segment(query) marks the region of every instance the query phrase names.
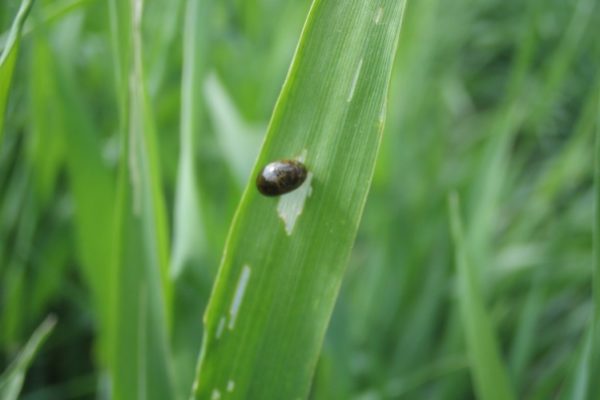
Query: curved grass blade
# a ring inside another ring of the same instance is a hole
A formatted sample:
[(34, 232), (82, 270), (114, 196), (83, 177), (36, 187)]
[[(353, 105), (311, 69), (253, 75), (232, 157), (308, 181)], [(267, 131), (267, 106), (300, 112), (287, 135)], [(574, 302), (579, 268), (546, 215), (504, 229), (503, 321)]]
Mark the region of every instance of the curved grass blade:
[(9, 36), (5, 47), (0, 56), (0, 143), (2, 141), (5, 113), (11, 81), (17, 58), (20, 42), (21, 31), (34, 0), (23, 0), (16, 17), (13, 22)]
[[(91, 3), (95, 0), (66, 0), (62, 2), (54, 2), (46, 7), (42, 13), (42, 17), (32, 23), (29, 22), (24, 25), (21, 32), (21, 37), (25, 37), (41, 27), (57, 22), (69, 14), (85, 6), (89, 3)], [(4, 48), (8, 40), (10, 34), (10, 30), (0, 35), (0, 48)]]
[(0, 399), (5, 400), (16, 400), (18, 397), (22, 388), (26, 372), (34, 357), (37, 353), (42, 345), (54, 328), (56, 324), (56, 319), (52, 316), (48, 316), (36, 330), (31, 337), (12, 365), (0, 376)]
[(281, 198), (267, 198), (259, 194), (252, 179), (246, 189), (233, 222), (219, 272), (205, 316), (205, 333), (194, 397), (198, 399), (218, 398), (261, 399), (303, 398), (307, 396), (325, 331), (335, 302), (369, 189), (384, 123), (387, 92), (400, 29), (404, 1), (386, 0), (375, 3), (353, 0), (338, 2), (316, 0), (312, 6), (284, 87), (275, 108), (266, 138), (251, 176), (256, 176), (261, 167), (270, 161), (287, 158), (301, 158), (310, 172), (304, 186)]
[(471, 371), (475, 385), (475, 390), (479, 399), (486, 400), (507, 400), (515, 398), (510, 385), (507, 372), (502, 362), (491, 322), (483, 305), (484, 301), (476, 271), (469, 263), (467, 257), (467, 248), (460, 216), (460, 207), (457, 194), (453, 193), (449, 199), (451, 228), (455, 246), (458, 279), (459, 283), (459, 305), (465, 331)]

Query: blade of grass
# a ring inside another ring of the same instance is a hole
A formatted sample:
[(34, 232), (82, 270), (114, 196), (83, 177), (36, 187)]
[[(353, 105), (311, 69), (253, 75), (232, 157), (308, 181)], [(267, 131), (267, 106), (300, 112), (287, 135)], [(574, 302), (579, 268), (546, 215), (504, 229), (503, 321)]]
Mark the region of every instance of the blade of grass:
[(312, 6), (284, 87), (275, 108), (265, 141), (253, 171), (254, 177), (266, 163), (277, 159), (302, 157), (310, 174), (302, 188), (279, 199), (261, 197), (251, 180), (245, 191), (233, 222), (219, 272), (205, 316), (205, 332), (197, 379), (194, 386), (194, 397), (200, 399), (217, 398), (226, 393), (228, 397), (265, 399), (302, 398), (307, 396), (325, 331), (335, 302), (369, 189), (384, 123), (386, 100), (393, 60), (398, 40), (404, 1), (388, 0), (373, 4), (357, 0), (334, 2), (316, 0)]
[(594, 163), (594, 197), (593, 243), (592, 286), (592, 313), (590, 323), (580, 345), (580, 350), (577, 368), (573, 369), (568, 379), (566, 388), (561, 398), (571, 400), (582, 400), (596, 398), (600, 395), (600, 386), (593, 377), (600, 369), (600, 108), (599, 95), (596, 99), (596, 129)]
[(569, 75), (570, 67), (581, 48), (585, 32), (589, 27), (598, 6), (594, 0), (579, 0), (576, 4), (568, 26), (563, 34), (554, 54), (548, 58), (548, 67), (544, 77), (544, 83), (540, 93), (535, 100), (534, 106), (529, 115), (529, 123), (535, 127), (542, 127), (541, 123), (546, 116), (551, 110), (551, 106), (557, 101), (557, 97), (561, 93), (560, 87), (566, 83)]
[[(511, 157), (511, 145), (524, 119), (523, 94), (528, 71), (532, 63), (538, 38), (536, 24), (543, 6), (544, 2), (539, 0), (535, 0), (528, 3), (528, 15), (524, 20), (525, 28), (519, 38), (519, 42), (510, 76), (506, 95), (496, 114), (491, 120), (489, 140), (482, 155), (482, 168), (476, 173), (471, 200), (472, 204), (467, 233), (469, 246), (473, 249), (475, 261), (485, 263), (498, 206), (505, 188)], [(479, 272), (483, 277), (485, 272)]]
[(30, 67), (31, 81), (30, 86), (31, 134), (28, 138), (29, 146), (29, 155), (35, 178), (33, 182), (36, 186), (36, 193), (44, 204), (50, 199), (55, 190), (56, 180), (64, 163), (66, 142), (63, 133), (62, 115), (63, 105), (60, 101), (56, 101), (57, 94), (52, 79), (53, 67), (47, 68), (52, 62), (54, 55), (45, 41), (45, 35), (36, 35), (33, 39)]
[(590, 388), (590, 394), (592, 398), (597, 398), (600, 394), (600, 386), (593, 378), (592, 374), (600, 372), (600, 107), (598, 107), (597, 121), (596, 126), (596, 135), (594, 181), (595, 200), (594, 209), (593, 248), (593, 309), (591, 331), (591, 338), (592, 342), (589, 350), (590, 364), (589, 376)]
[(201, 319), (197, 317), (197, 308), (199, 303), (206, 304), (215, 267), (208, 268), (207, 255), (209, 251), (208, 233), (214, 234), (206, 221), (207, 210), (201, 197), (197, 174), (196, 150), (204, 145), (207, 131), (206, 114), (203, 99), (202, 88), (209, 56), (211, 24), (210, 17), (213, 6), (212, 1), (186, 0), (184, 4), (183, 62), (181, 84), (181, 117), (179, 142), (180, 146), (174, 206), (173, 250), (171, 256), (170, 274), (174, 284), (174, 331), (172, 342), (176, 384), (179, 392), (187, 394), (194, 380), (195, 366), (202, 339), (197, 332), (202, 330)]
[(188, 0), (185, 6), (184, 53), (182, 80), (182, 97), (180, 140), (180, 152), (175, 200), (174, 217), (174, 231), (173, 248), (171, 264), (171, 275), (175, 277), (180, 275), (185, 265), (190, 261), (200, 259), (206, 241), (201, 219), (196, 172), (195, 151), (197, 142), (196, 137), (203, 128), (204, 110), (203, 106), (201, 85), (206, 73), (207, 43), (208, 33), (205, 28), (207, 19), (205, 2), (201, 4), (193, 0)]
[[(598, 97), (600, 86), (600, 79), (596, 79), (583, 105), (579, 117), (573, 127), (571, 137), (562, 150), (551, 162), (533, 186), (532, 198), (524, 212), (527, 218), (521, 218), (513, 230), (513, 235), (520, 235), (513, 241), (520, 241), (524, 238), (530, 238), (536, 226), (548, 220), (555, 212), (554, 205), (558, 196), (565, 187), (565, 182), (577, 182), (582, 180), (580, 176), (589, 173), (587, 166), (591, 160), (592, 154), (586, 154), (593, 137), (598, 103)], [(514, 337), (511, 358), (511, 371), (515, 384), (518, 388), (525, 377), (526, 368), (530, 363), (533, 355), (536, 342), (536, 338), (539, 333), (537, 327), (542, 316), (543, 307), (546, 302), (542, 275), (543, 269), (539, 268), (533, 275), (531, 289), (523, 308), (523, 312)], [(578, 379), (582, 377), (580, 373), (575, 373)], [(569, 399), (578, 398), (570, 394)], [(587, 346), (583, 343), (580, 347)]]
[(524, 380), (527, 365), (534, 349), (535, 338), (538, 321), (542, 312), (542, 306), (545, 298), (543, 291), (541, 268), (532, 276), (529, 292), (523, 306), (517, 329), (514, 336), (510, 360), (510, 369), (515, 386), (519, 388)]
[[(41, 134), (49, 137), (44, 140), (67, 141), (69, 151), (65, 152), (67, 174), (74, 205), (74, 215), (78, 257), (86, 283), (91, 290), (94, 307), (98, 317), (98, 339), (100, 343), (99, 349), (102, 356), (101, 364), (106, 367), (107, 358), (105, 340), (105, 335), (108, 324), (109, 304), (104, 297), (109, 290), (109, 276), (106, 272), (106, 266), (110, 264), (112, 251), (113, 222), (115, 202), (115, 184), (113, 174), (102, 158), (101, 149), (98, 132), (92, 123), (90, 115), (76, 79), (75, 62), (70, 55), (77, 54), (68, 44), (63, 42), (59, 48), (52, 48), (48, 40), (48, 32), (37, 32), (33, 36), (34, 47), (32, 72), (35, 76), (32, 87), (42, 95), (39, 103), (62, 105), (56, 108), (39, 106), (36, 119), (40, 121), (53, 121), (53, 123), (40, 124)], [(70, 43), (74, 45), (80, 44), (75, 41)]]
[(10, 87), (19, 49), (21, 32), (26, 19), (33, 4), (33, 0), (23, 0), (11, 28), (7, 43), (0, 56), (0, 145), (2, 141), (5, 113)]
[(388, 383), (385, 387), (386, 398), (401, 398), (419, 387), (424, 385), (429, 382), (439, 379), (444, 376), (451, 374), (469, 367), (468, 362), (464, 357), (447, 357), (423, 368), (416, 370), (402, 379), (398, 379)]
[[(515, 36), (515, 52), (504, 95), (487, 122), (487, 142), (478, 155), (479, 160), (472, 175), (468, 198), (467, 241), (472, 259), (477, 267), (474, 271), (480, 282), (487, 283), (490, 269), (482, 267), (491, 265), (490, 258), (490, 245), (500, 202), (505, 192), (511, 164), (511, 146), (524, 118), (523, 108), (520, 102), (524, 101), (523, 90), (527, 81), (527, 75), (533, 61), (538, 40), (537, 22), (543, 9), (544, 0), (531, 0), (525, 6), (525, 12), (516, 26), (519, 35)], [(450, 316), (450, 324), (445, 339), (445, 346), (451, 354), (457, 352), (462, 346), (463, 331), (459, 320), (460, 310), (451, 310), (459, 314)], [(441, 398), (453, 398), (468, 390), (468, 381), (464, 375), (457, 379), (449, 380), (443, 385)], [(467, 22), (473, 25), (473, 14)]]
[(598, 385), (591, 379), (594, 370), (592, 368), (593, 357), (592, 353), (594, 340), (593, 337), (596, 327), (596, 323), (592, 320), (589, 327), (581, 341), (578, 351), (577, 350), (576, 364), (569, 366), (569, 376), (564, 389), (561, 394), (560, 398), (566, 400), (584, 400), (596, 398), (592, 396), (594, 385)]
[(256, 133), (265, 129), (250, 125), (242, 118), (225, 89), (215, 74), (210, 74), (206, 80), (205, 89), (208, 109), (212, 121), (217, 131), (217, 137), (224, 156), (234, 177), (241, 188), (246, 183), (260, 145), (261, 136)]
[[(11, 187), (15, 190), (15, 196), (11, 200), (10, 204), (5, 204), (1, 211), (2, 216), (11, 215), (14, 230), (9, 231), (6, 252), (8, 256), (2, 263), (2, 281), (5, 285), (5, 289), (0, 292), (3, 306), (0, 316), (0, 344), (6, 346), (18, 342), (24, 334), (24, 329), (28, 315), (24, 300), (29, 298), (27, 285), (30, 280), (27, 273), (27, 264), (30, 259), (29, 255), (33, 246), (34, 237), (39, 215), (39, 210), (36, 204), (34, 192), (32, 185), (32, 173), (30, 167), (22, 163), (11, 179)], [(12, 243), (9, 237), (13, 237)]]
[(477, 398), (484, 400), (497, 400), (514, 399), (507, 372), (500, 357), (498, 344), (495, 338), (492, 324), (484, 307), (484, 300), (481, 290), (479, 279), (475, 270), (468, 261), (467, 249), (460, 214), (459, 196), (454, 192), (449, 199), (449, 209), (452, 234), (455, 246), (457, 271), (459, 284), (458, 299), (465, 332), (471, 371), (474, 380)]
[[(150, 97), (153, 98), (160, 94), (160, 90), (168, 68), (172, 60), (171, 54), (175, 40), (180, 31), (179, 29), (182, 23), (182, 17), (185, 4), (185, 0), (163, 0), (150, 2), (147, 14), (145, 18), (146, 24), (151, 29), (144, 29), (145, 34), (149, 35), (145, 48), (146, 60), (148, 60), (147, 77), (147, 86)], [(201, 40), (199, 36), (197, 39)]]
[(54, 328), (56, 324), (56, 319), (52, 316), (48, 316), (36, 330), (16, 359), (0, 377), (0, 398), (3, 400), (15, 400), (18, 398), (24, 382), (26, 372), (42, 345)]
[[(21, 34), (22, 37), (29, 35), (37, 28), (41, 25), (53, 23), (59, 20), (74, 11), (94, 1), (95, 0), (67, 0), (63, 2), (54, 2), (47, 6), (43, 13), (43, 15), (37, 22), (39, 23), (27, 23), (23, 26)], [(10, 34), (10, 32), (6, 32), (0, 36), (0, 48), (4, 48)]]
[(590, 83), (590, 89), (586, 99), (583, 103), (579, 116), (571, 131), (571, 135), (561, 151), (549, 162), (547, 167), (533, 185), (532, 200), (528, 203), (523, 215), (527, 215), (527, 218), (520, 218), (516, 227), (513, 231), (514, 241), (519, 241), (530, 237), (534, 228), (548, 219), (554, 211), (553, 206), (561, 192), (565, 187), (565, 182), (575, 182), (581, 180), (583, 176), (589, 173), (589, 165), (593, 159), (593, 155), (588, 150), (594, 139), (594, 128), (597, 110), (598, 98), (600, 91), (600, 77), (596, 77), (595, 82)]
[(138, 398), (155, 399), (167, 399), (176, 398), (173, 387), (172, 359), (169, 347), (171, 298), (171, 289), (168, 277), (168, 247), (165, 210), (161, 190), (160, 172), (156, 148), (154, 127), (145, 86), (143, 65), (141, 28), (143, 9), (143, 0), (132, 0), (128, 2), (111, 1), (111, 23), (116, 53), (117, 86), (121, 116), (121, 137), (122, 153), (117, 194), (114, 258), (111, 273), (111, 315), (109, 344), (111, 351), (112, 398), (125, 400)]

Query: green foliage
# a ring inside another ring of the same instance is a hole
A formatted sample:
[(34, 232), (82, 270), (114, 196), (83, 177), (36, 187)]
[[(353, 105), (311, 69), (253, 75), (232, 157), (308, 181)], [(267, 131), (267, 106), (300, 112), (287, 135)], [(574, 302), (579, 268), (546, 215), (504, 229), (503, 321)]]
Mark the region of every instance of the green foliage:
[[(3, 135), (0, 147), (0, 369), (6, 370), (44, 316), (58, 315), (54, 333), (30, 361), (20, 397), (26, 400), (85, 398), (188, 398), (198, 377), (197, 398), (232, 398), (391, 399), (548, 398), (597, 399), (599, 358), (598, 221), (598, 150), (593, 143), (599, 124), (600, 7), (595, 0), (504, 0), (408, 1), (394, 59), (402, 1), (295, 1), (271, 0), (223, 1), (169, 0), (37, 0), (27, 16), (29, 1), (0, 1), (0, 103)], [(260, 168), (274, 159), (304, 157), (312, 181), (283, 200), (262, 197), (253, 182)], [(289, 216), (305, 189), (312, 189), (292, 227)], [(463, 200), (458, 208), (448, 217), (449, 192)], [(380, 112), (388, 109), (383, 134)]]
[(142, 59), (141, 26), (144, 5), (142, 0), (132, 0), (128, 2), (111, 1), (115, 43), (120, 44), (116, 50), (118, 91), (121, 95), (121, 145), (122, 155), (119, 166), (113, 257), (110, 269), (109, 353), (109, 367), (113, 384), (112, 397), (116, 399), (146, 398), (151, 399), (175, 398), (171, 355), (169, 345), (171, 301), (171, 282), (168, 278), (168, 244), (164, 201), (161, 192), (161, 179), (153, 120), (146, 92)]
[[(255, 176), (270, 160), (300, 158), (309, 170), (307, 181), (296, 191), (277, 199), (266, 198), (257, 191), (253, 179), (249, 182), (235, 216), (224, 252), (224, 256), (205, 316), (205, 333), (195, 395), (199, 400), (225, 392), (231, 398), (303, 398), (307, 396), (326, 327), (332, 311), (365, 202), (383, 129), (388, 85), (401, 22), (403, 2), (389, 1), (375, 7), (360, 0), (343, 3), (316, 1), (311, 8), (291, 67), (276, 106), (258, 159), (251, 176)], [(330, 21), (340, 15), (337, 20), (337, 29), (331, 29)]]
[(460, 206), (458, 196), (454, 192), (449, 199), (450, 220), (455, 247), (457, 271), (459, 284), (458, 288), (459, 306), (466, 337), (467, 350), (469, 355), (470, 365), (476, 389), (477, 397), (484, 400), (489, 399), (505, 400), (514, 398), (507, 374), (499, 354), (499, 347), (494, 335), (494, 328), (490, 322), (489, 317), (484, 307), (485, 300), (481, 292), (480, 281), (476, 273), (476, 269), (470, 264), (460, 214)]
[(4, 116), (8, 98), (10, 87), (19, 50), (21, 37), (21, 32), (26, 19), (33, 4), (33, 0), (23, 0), (14, 21), (7, 40), (0, 56), (0, 141), (2, 140), (4, 123)]
[(17, 358), (0, 377), (0, 397), (4, 400), (16, 400), (21, 392), (25, 378), (26, 372), (33, 359), (46, 339), (52, 331), (57, 321), (52, 317), (48, 317), (37, 329), (33, 334), (23, 349), (22, 349)]

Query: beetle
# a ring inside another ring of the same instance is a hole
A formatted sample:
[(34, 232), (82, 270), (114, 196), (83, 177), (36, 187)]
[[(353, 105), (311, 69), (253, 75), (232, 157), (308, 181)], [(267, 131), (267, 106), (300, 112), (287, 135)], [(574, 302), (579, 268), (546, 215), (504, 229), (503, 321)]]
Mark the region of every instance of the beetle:
[(260, 193), (269, 197), (279, 196), (290, 192), (300, 187), (307, 177), (307, 170), (303, 163), (299, 161), (286, 159), (269, 163), (260, 172), (256, 179), (256, 185)]

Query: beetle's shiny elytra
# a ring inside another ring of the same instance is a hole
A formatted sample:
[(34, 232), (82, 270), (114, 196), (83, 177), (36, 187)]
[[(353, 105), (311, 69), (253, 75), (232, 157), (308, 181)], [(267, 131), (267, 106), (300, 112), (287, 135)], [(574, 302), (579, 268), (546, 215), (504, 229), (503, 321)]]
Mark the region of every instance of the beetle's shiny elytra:
[(290, 192), (298, 188), (305, 180), (307, 176), (307, 172), (305, 167), (301, 162), (294, 160), (281, 160), (270, 163), (263, 168), (256, 180), (256, 184), (259, 191), (264, 195), (269, 197), (282, 195)]

